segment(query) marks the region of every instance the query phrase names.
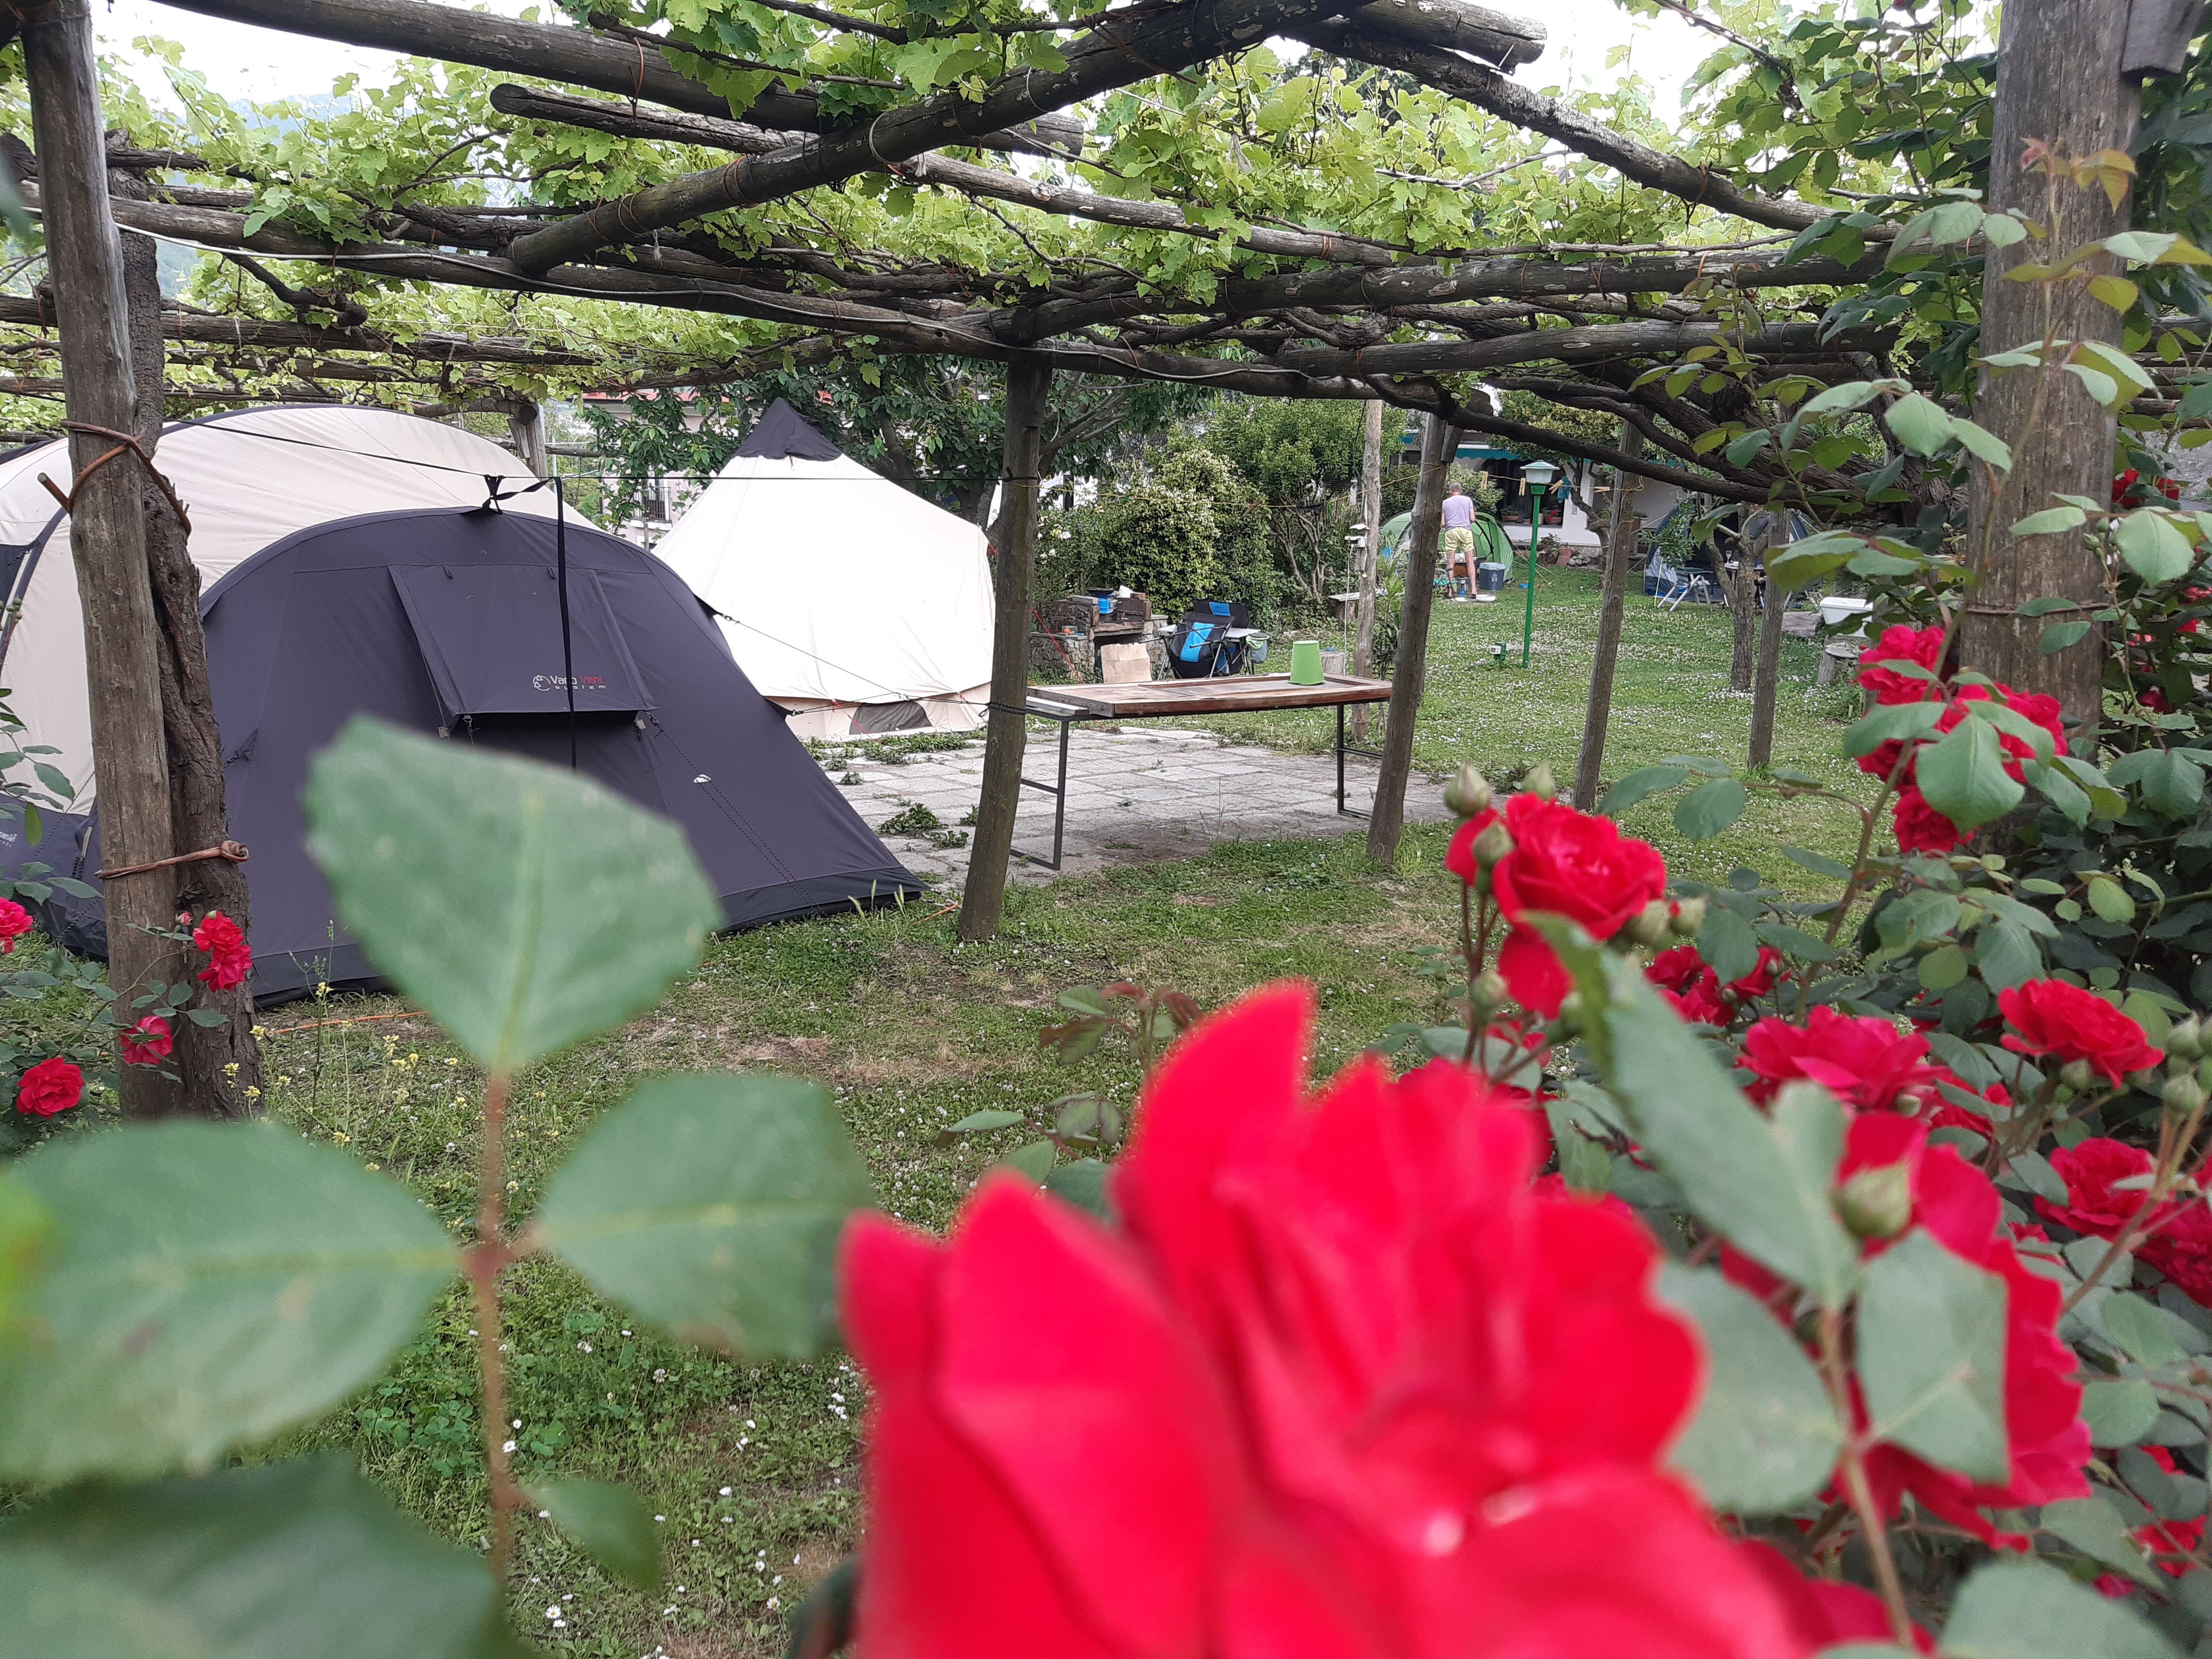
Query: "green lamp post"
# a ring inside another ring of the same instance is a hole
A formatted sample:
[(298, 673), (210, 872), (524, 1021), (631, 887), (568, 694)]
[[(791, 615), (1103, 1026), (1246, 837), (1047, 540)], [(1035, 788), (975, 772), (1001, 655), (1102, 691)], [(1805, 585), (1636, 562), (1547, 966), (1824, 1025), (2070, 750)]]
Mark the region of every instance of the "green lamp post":
[(1559, 469), (1553, 464), (1540, 459), (1525, 464), (1522, 474), (1533, 490), (1524, 586), (1526, 592), (1522, 664), (1524, 669), (1529, 665), (1532, 642), (1537, 548), (1544, 499), (1553, 481), (1559, 476)]

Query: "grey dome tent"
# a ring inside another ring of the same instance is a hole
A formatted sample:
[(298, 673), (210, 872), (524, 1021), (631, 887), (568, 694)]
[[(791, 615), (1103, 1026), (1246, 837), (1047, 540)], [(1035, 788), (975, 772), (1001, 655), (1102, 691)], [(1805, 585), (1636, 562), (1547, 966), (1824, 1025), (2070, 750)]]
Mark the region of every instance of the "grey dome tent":
[[(278, 1001), (325, 981), (337, 986), (373, 982), (374, 970), (336, 923), (327, 890), (305, 849), (301, 793), (309, 758), (356, 713), (557, 764), (574, 764), (605, 785), (683, 823), (733, 927), (915, 897), (922, 890), (860, 819), (735, 663), (715, 624), (678, 576), (649, 553), (570, 516), (563, 523), (538, 512), (448, 506), (361, 514), (295, 530), (228, 568), (202, 598), (217, 722), (223, 737), (231, 834), (248, 845), (256, 999)], [(96, 813), (48, 815), (42, 846), (0, 845), (0, 866), (34, 860), (90, 881), (100, 866)], [(47, 906), (47, 925), (72, 948), (105, 954), (104, 919), (98, 902), (58, 899)], [(572, 727), (563, 675), (560, 566), (562, 553), (576, 708)], [(497, 479), (502, 491), (530, 480)]]

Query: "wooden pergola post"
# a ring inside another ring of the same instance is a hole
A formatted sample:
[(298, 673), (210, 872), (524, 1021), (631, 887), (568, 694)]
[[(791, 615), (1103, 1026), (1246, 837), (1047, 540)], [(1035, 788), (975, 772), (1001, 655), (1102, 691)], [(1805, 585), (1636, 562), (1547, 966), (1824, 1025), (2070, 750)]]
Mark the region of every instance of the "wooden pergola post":
[(995, 615), (993, 670), (982, 787), (956, 933), (965, 942), (994, 936), (1001, 919), (1025, 747), (1032, 580), (1038, 515), (1042, 433), (1051, 385), (1051, 368), (1024, 362), (1008, 368), (1002, 483), (1004, 490), (994, 562)]
[[(165, 483), (150, 474), (143, 479), (140, 495), (147, 566), (155, 605), (173, 842), (185, 851), (216, 847), (229, 839), (223, 746), (216, 720), (200, 611), (201, 583), (190, 551), (188, 526), (179, 519)], [(191, 1006), (223, 1014), (221, 1024), (203, 1024), (189, 1017), (174, 1022), (173, 1061), (180, 1085), (175, 1109), (187, 1115), (222, 1118), (254, 1115), (260, 1109), (262, 1071), (250, 982), (228, 990), (202, 985)], [(121, 240), (124, 283), (136, 390), (137, 434), (146, 454), (156, 458), (163, 426), (165, 363), (157, 247), (151, 238), (127, 231)], [(175, 869), (175, 908), (195, 923), (210, 910), (219, 910), (251, 933), (251, 902), (243, 866), (219, 857), (187, 862)], [(128, 173), (112, 172), (110, 191), (122, 200), (143, 197), (146, 183)]]
[[(1771, 763), (1786, 595), (1768, 582), (1759, 623), (1747, 759), (1751, 769), (1765, 769)], [(1753, 574), (1753, 588), (1770, 548), (1787, 539), (1783, 519), (1778, 509), (1753, 515), (1743, 537), (1742, 557)]]
[(1458, 428), (1434, 415), (1426, 416), (1415, 505), (1400, 553), (1404, 587), (1402, 617), (1387, 713), (1383, 750), (1365, 848), (1370, 861), (1392, 866), (1402, 829), (1405, 793), (1410, 775), (1416, 724), (1425, 688), (1425, 645), (1432, 606), (1435, 570), (1446, 480), (1458, 444)]
[[(1606, 537), (1606, 562), (1588, 705), (1572, 797), (1575, 807), (1585, 812), (1595, 811), (1598, 796), (1625, 608), (1626, 591), (1633, 554), (1640, 540), (1641, 518), (1628, 512), (1629, 475), (1616, 469)], [(1623, 421), (1620, 446), (1623, 453), (1632, 457), (1641, 453), (1641, 429)]]
[[(1353, 672), (1359, 677), (1371, 677), (1374, 671), (1374, 635), (1381, 533), (1382, 403), (1378, 399), (1365, 404), (1360, 497), (1361, 516), (1364, 532), (1361, 546), (1352, 659)], [(1355, 706), (1350, 715), (1352, 740), (1363, 744), (1368, 741), (1369, 708), (1365, 704)]]
[[(98, 432), (71, 433), (70, 542), (82, 617), (103, 866), (112, 867), (161, 860), (173, 854), (169, 788), (161, 700), (161, 655), (144, 543), (141, 463), (126, 450), (95, 467), (118, 443)], [(21, 27), (52, 289), (64, 369), (67, 420), (124, 434), (133, 431), (137, 410), (119, 240), (111, 208), (89, 0), (58, 0), (27, 14)], [(110, 977), (120, 1012), (150, 979), (183, 976), (172, 945), (152, 931), (175, 926), (173, 873), (162, 868), (105, 882)], [(155, 1066), (123, 1066), (120, 1088), (125, 1112), (140, 1116), (163, 1115), (175, 1106), (178, 1091)]]

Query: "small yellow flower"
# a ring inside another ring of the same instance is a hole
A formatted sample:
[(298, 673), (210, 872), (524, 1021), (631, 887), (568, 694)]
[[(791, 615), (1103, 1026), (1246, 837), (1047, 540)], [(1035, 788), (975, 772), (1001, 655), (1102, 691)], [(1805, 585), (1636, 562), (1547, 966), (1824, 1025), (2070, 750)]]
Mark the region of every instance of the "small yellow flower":
[(380, 1170), (380, 1164), (372, 1162), (366, 1164), (366, 1169), (369, 1171), (374, 1172)]
[(228, 1062), (222, 1068), (226, 1077), (234, 1079), (238, 1074), (240, 1068), (240, 1062)]
[(507, 1183), (507, 1189), (509, 1193), (519, 1191), (519, 1181), (511, 1181)]
[(257, 1024), (251, 1028), (251, 1034), (257, 1040), (264, 1039), (268, 1034), (268, 1030), (265, 1026)]
[(247, 1099), (258, 1099), (262, 1092), (258, 1086), (249, 1085), (242, 1091)]
[(331, 1137), (333, 1143), (341, 1146), (349, 1144), (350, 1137), (343, 1132), (333, 1132)]

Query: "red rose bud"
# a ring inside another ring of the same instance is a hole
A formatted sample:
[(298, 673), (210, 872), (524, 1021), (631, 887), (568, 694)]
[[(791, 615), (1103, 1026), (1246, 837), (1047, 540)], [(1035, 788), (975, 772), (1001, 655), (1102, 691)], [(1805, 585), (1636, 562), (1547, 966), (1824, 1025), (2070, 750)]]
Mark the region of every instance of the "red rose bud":
[(1700, 931), (1708, 909), (1705, 899), (1694, 897), (1674, 902), (1673, 908), (1672, 929), (1678, 936), (1693, 939)]
[(2203, 1056), (2203, 1029), (2199, 1020), (2191, 1015), (2175, 1024), (2169, 1030), (2166, 1044), (2166, 1052), (2170, 1057), (2187, 1062), (2194, 1062)]
[(33, 917), (24, 907), (12, 900), (0, 899), (0, 954), (12, 953), (15, 939), (31, 931), (33, 926)]
[(1462, 819), (1476, 817), (1490, 808), (1494, 792), (1480, 770), (1471, 763), (1463, 765), (1452, 781), (1446, 787), (1444, 797), (1447, 808)]
[(1498, 1007), (1506, 1000), (1510, 993), (1504, 977), (1495, 969), (1488, 969), (1479, 976), (1475, 982), (1473, 995), (1477, 1006), (1486, 1009)]
[(1835, 1210), (1846, 1226), (1858, 1238), (1872, 1240), (1890, 1238), (1905, 1231), (1912, 1216), (1911, 1165), (1902, 1162), (1863, 1170), (1844, 1180), (1836, 1193)]
[(1656, 947), (1667, 938), (1674, 920), (1672, 907), (1664, 900), (1653, 900), (1628, 925), (1628, 935), (1637, 944)]
[(1547, 763), (1540, 762), (1526, 774), (1522, 785), (1522, 792), (1547, 801), (1554, 799), (1558, 793), (1558, 786)]
[(2207, 1093), (2194, 1077), (2185, 1074), (2168, 1079), (2160, 1092), (2165, 1110), (2170, 1117), (2185, 1119), (2202, 1109), (2207, 1100)]
[(1494, 822), (1484, 829), (1474, 841), (1473, 849), (1477, 864), (1485, 870), (1495, 866), (1513, 851), (1514, 842), (1502, 822)]

